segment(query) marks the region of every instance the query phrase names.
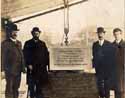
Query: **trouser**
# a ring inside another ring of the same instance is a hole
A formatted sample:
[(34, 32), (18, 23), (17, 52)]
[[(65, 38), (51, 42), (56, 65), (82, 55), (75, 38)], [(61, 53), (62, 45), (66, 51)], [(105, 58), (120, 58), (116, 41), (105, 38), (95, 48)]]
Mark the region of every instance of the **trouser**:
[(99, 95), (101, 98), (110, 98), (110, 91), (108, 78), (107, 78), (102, 75), (96, 75), (97, 79), (97, 84)]
[(115, 92), (115, 98), (125, 98), (125, 93), (124, 92), (116, 91)]
[(125, 98), (125, 80), (124, 79), (125, 75), (123, 74), (117, 74), (119, 75), (115, 75), (117, 76), (116, 80), (115, 93), (115, 98)]
[(35, 80), (31, 78), (30, 78), (28, 82), (28, 93), (30, 96), (30, 98), (43, 98), (42, 88), (41, 88), (39, 80)]
[(6, 75), (5, 79), (6, 77), (6, 85), (5, 94), (5, 98), (18, 98), (19, 94), (19, 91), (18, 90), (20, 86), (21, 78), (21, 73), (15, 76), (14, 75), (10, 75), (9, 73), (4, 75)]
[(124, 87), (125, 85), (120, 86), (120, 82), (117, 82), (115, 90), (115, 98), (125, 98), (125, 93), (124, 89), (125, 89)]

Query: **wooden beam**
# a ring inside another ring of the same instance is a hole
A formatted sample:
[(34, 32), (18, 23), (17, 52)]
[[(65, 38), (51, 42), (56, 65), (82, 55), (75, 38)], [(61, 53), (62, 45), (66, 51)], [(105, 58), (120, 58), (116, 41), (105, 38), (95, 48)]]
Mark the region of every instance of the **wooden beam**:
[[(48, 14), (49, 13), (63, 9), (64, 9), (64, 5), (62, 5), (53, 9), (51, 9), (47, 11), (43, 12), (33, 15), (22, 18), (12, 22), (17, 23), (18, 23), (29, 19), (34, 18), (39, 16)], [(69, 4), (69, 7), (82, 3), (87, 1), (89, 0), (77, 0), (77, 1)]]

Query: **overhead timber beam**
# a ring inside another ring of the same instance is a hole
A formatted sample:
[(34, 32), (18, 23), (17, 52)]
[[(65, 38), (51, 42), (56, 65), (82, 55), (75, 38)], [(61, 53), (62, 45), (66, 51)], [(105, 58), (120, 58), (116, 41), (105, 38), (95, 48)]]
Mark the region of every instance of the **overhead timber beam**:
[[(29, 15), (24, 16), (19, 18), (14, 18), (11, 20), (15, 23), (18, 23), (23, 21), (31, 19), (42, 15), (47, 15), (45, 14), (51, 13), (55, 11), (57, 11), (63, 9), (64, 9), (64, 5), (60, 5), (60, 6), (50, 9), (40, 12)], [(79, 4), (83, 3), (84, 2), (89, 1), (87, 0), (76, 0), (73, 2), (69, 3), (69, 7)]]

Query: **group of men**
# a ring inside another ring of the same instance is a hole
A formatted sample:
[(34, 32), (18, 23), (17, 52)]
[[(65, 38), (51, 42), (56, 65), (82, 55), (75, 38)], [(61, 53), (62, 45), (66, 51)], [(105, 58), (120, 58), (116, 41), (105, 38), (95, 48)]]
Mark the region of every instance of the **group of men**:
[(94, 67), (96, 72), (97, 82), (98, 90), (100, 98), (110, 98), (110, 90), (114, 90), (115, 92), (115, 98), (125, 98), (125, 41), (124, 43), (122, 36), (123, 38), (122, 30), (120, 28), (116, 28), (113, 30), (113, 34), (115, 39), (113, 43), (110, 42), (105, 39), (105, 32), (106, 32), (103, 27), (98, 27), (100, 28), (97, 28), (98, 41), (94, 42), (93, 45), (92, 51), (93, 55), (93, 67)]
[(27, 69), (27, 78), (28, 90), (30, 93), (30, 98), (43, 98), (42, 89), (42, 88), (48, 81), (49, 55), (49, 53), (46, 45), (45, 42), (41, 41), (39, 38), (41, 32), (38, 27), (34, 27), (31, 32), (33, 38), (25, 42), (25, 44), (23, 50), (22, 49), (21, 41), (17, 40), (17, 33), (19, 30), (16, 24), (12, 24), (8, 27), (9, 29), (9, 38), (2, 42), (1, 48), (2, 58), (2, 72), (3, 76), (5, 74), (6, 83), (5, 98), (18, 98), (19, 94), (19, 92), (18, 90), (20, 86), (21, 78), (21, 72), (25, 72), (25, 66)]
[[(2, 74), (4, 73), (5, 75), (6, 83), (5, 98), (18, 98), (19, 94), (18, 90), (20, 86), (21, 78), (21, 72), (25, 72), (25, 66), (27, 69), (27, 79), (28, 89), (30, 92), (30, 98), (43, 98), (42, 90), (43, 86), (47, 83), (48, 83), (48, 79), (49, 61), (49, 52), (45, 43), (45, 42), (41, 41), (39, 38), (41, 32), (39, 28), (38, 27), (34, 27), (31, 32), (33, 38), (25, 42), (23, 50), (22, 47), (21, 43), (17, 38), (17, 33), (19, 30), (16, 24), (12, 24), (9, 28), (9, 32), (10, 34), (9, 38), (2, 42), (1, 46), (2, 52), (1, 50), (2, 56)], [(94, 67), (96, 71), (97, 83), (99, 94), (99, 98), (109, 98), (110, 96), (110, 89), (114, 89), (115, 91), (115, 97), (118, 98), (125, 98), (125, 80), (124, 82), (125, 77), (124, 73), (125, 55), (125, 43), (122, 38), (122, 30), (116, 27), (113, 31), (114, 36), (116, 40), (112, 43), (106, 40), (105, 39), (105, 32), (106, 32), (103, 27), (99, 27), (98, 29), (97, 27), (97, 32), (98, 38), (99, 40), (93, 43), (93, 49), (92, 47), (93, 53), (93, 67)]]

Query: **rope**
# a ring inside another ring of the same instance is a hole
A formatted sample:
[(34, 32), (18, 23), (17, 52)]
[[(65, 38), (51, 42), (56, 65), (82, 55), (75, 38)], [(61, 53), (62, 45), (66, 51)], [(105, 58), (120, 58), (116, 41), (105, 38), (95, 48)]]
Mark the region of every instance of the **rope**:
[(68, 40), (69, 26), (69, 6), (68, 2), (69, 4), (68, 0), (64, 0), (64, 29), (65, 39), (64, 43), (65, 41), (65, 45), (68, 45)]

